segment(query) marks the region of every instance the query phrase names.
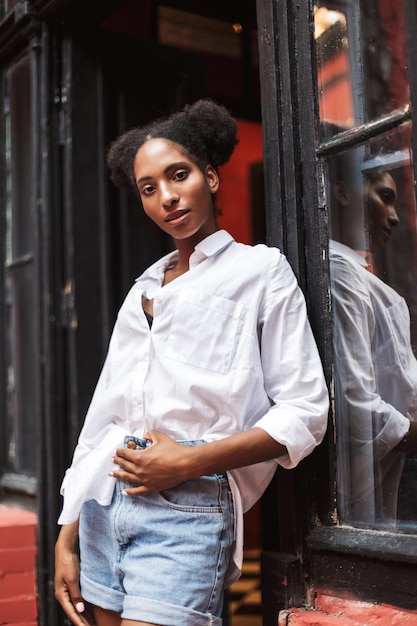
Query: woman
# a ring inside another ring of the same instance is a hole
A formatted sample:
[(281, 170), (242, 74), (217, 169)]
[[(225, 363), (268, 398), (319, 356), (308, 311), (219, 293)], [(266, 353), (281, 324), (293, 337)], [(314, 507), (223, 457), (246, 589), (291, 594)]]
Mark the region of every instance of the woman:
[[(277, 463), (291, 469), (321, 442), (326, 427), (328, 398), (319, 357), (307, 320), (304, 300), (288, 263), (277, 249), (239, 244), (216, 224), (215, 197), (220, 185), (217, 168), (228, 161), (237, 142), (237, 124), (225, 108), (204, 99), (174, 115), (123, 135), (111, 146), (108, 157), (113, 183), (137, 190), (145, 213), (174, 240), (177, 249), (154, 264), (137, 280), (121, 308), (110, 343), (109, 350), (75, 453), (63, 483), (64, 507), (58, 523), (63, 524), (56, 546), (56, 596), (75, 626), (87, 623), (84, 600), (92, 604), (97, 626), (190, 625), (221, 624), (223, 588), (238, 578), (242, 555), (242, 514), (260, 497), (274, 473)], [(79, 533), (82, 596), (78, 584), (78, 560), (74, 548)]]

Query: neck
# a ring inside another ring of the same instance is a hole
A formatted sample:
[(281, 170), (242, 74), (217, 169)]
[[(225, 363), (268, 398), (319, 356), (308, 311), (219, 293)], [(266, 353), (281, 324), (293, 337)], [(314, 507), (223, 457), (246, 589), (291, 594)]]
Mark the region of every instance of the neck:
[(196, 247), (201, 241), (218, 230), (217, 224), (214, 229), (201, 236), (201, 234), (197, 234), (193, 237), (189, 237), (185, 239), (174, 239), (174, 242), (178, 251), (178, 260), (177, 267), (184, 269), (188, 269), (190, 256), (192, 255)]
[(193, 243), (188, 240), (187, 241), (179, 240), (174, 240), (178, 253), (178, 259), (177, 266), (184, 267), (184, 268), (189, 266), (189, 261), (190, 257), (193, 253), (198, 242), (194, 245)]

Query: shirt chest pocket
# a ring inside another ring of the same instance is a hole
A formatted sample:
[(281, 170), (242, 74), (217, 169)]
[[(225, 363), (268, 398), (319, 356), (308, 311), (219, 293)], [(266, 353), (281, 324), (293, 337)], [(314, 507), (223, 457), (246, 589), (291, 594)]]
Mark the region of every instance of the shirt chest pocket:
[(232, 360), (242, 315), (242, 306), (232, 301), (219, 297), (192, 290), (183, 290), (176, 301), (171, 321), (164, 353), (168, 358), (200, 368), (225, 374), (229, 371)]

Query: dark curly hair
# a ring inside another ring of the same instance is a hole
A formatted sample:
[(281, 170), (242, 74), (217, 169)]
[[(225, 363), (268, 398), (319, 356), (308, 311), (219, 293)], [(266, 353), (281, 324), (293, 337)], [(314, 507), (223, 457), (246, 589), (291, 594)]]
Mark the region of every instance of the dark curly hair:
[(203, 172), (208, 164), (216, 169), (227, 162), (230, 158), (238, 141), (237, 134), (237, 123), (225, 107), (216, 103), (210, 99), (202, 99), (167, 117), (160, 118), (142, 127), (136, 127), (126, 132), (116, 139), (110, 146), (107, 153), (107, 164), (110, 171), (110, 178), (116, 186), (130, 188), (137, 192), (134, 174), (134, 159), (141, 146), (151, 138), (162, 138), (177, 143), (185, 149), (191, 158), (195, 161)]

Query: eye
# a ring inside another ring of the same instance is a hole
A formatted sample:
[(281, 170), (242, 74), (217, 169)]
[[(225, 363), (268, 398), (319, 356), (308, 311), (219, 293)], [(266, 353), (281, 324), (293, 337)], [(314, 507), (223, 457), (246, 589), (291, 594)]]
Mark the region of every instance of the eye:
[(389, 190), (382, 190), (379, 195), (383, 202), (386, 204), (394, 203), (395, 199), (395, 195)]
[(173, 177), (173, 180), (180, 181), (181, 181), (185, 180), (188, 176), (188, 171), (184, 169), (182, 169), (176, 171)]
[(139, 189), (140, 194), (144, 196), (149, 196), (154, 192), (155, 188), (155, 187), (151, 185), (147, 185)]

